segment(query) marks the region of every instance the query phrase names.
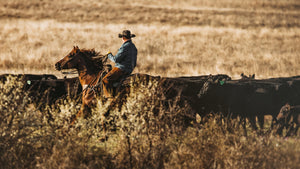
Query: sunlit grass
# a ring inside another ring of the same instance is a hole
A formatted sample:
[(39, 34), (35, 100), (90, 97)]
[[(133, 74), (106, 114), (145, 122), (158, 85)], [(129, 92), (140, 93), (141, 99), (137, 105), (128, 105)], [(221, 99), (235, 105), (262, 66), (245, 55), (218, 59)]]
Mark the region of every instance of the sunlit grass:
[[(259, 135), (249, 127), (249, 135), (244, 137), (242, 128), (237, 120), (223, 119), (217, 115), (209, 116), (204, 123), (195, 123), (189, 127), (183, 123), (188, 111), (177, 106), (176, 99), (173, 103), (169, 102), (166, 108), (158, 97), (159, 91), (155, 80), (150, 84), (138, 84), (132, 85), (132, 91), (122, 109), (112, 109), (109, 115), (104, 115), (109, 103), (103, 104), (102, 100), (98, 100), (98, 105), (93, 111), (91, 117), (84, 119), (79, 119), (74, 126), (69, 127), (71, 115), (76, 113), (76, 101), (66, 100), (60, 104), (56, 104), (40, 111), (31, 106), (28, 99), (21, 99), (27, 94), (22, 91), (22, 84), (11, 78), (6, 84), (0, 84), (0, 104), (1, 108), (0, 135), (1, 144), (0, 155), (0, 165), (4, 168), (132, 168), (273, 168), (299, 168), (299, 136), (286, 139), (272, 134)], [(48, 112), (54, 117), (49, 122)]]
[(22, 73), (36, 72), (36, 70), (41, 70), (45, 73), (54, 73), (60, 75), (54, 69), (54, 63), (69, 52), (74, 44), (82, 48), (94, 48), (102, 53), (109, 51), (116, 53), (122, 42), (116, 36), (121, 29), (129, 29), (138, 36), (133, 40), (138, 49), (138, 65), (135, 72), (145, 73), (154, 75), (169, 76), (175, 76), (224, 73), (234, 77), (239, 77), (240, 73), (251, 74), (255, 73), (257, 78), (299, 75), (300, 71), (299, 67), (300, 61), (298, 44), (300, 43), (299, 28), (283, 28), (273, 29), (269, 28), (255, 29), (225, 28), (219, 27), (199, 26), (184, 26), (180, 27), (167, 25), (163, 26), (133, 25), (92, 23), (63, 23), (51, 20), (38, 21), (22, 20), (4, 20), (0, 26), (2, 39), (0, 63), (1, 71), (8, 73), (13, 69)]
[[(124, 29), (129, 29), (138, 36), (133, 40), (138, 49), (138, 65), (134, 72), (165, 76), (186, 76), (214, 74), (225, 74), (238, 79), (241, 73), (254, 74), (259, 78), (300, 75), (300, 55), (299, 0), (293, 0), (210, 0), (189, 0), (183, 1), (165, 0), (161, 1), (143, 0), (105, 0), (101, 1), (85, 0), (81, 1), (73, 0), (67, 1), (11, 0), (0, 2), (0, 73), (50, 73), (62, 78), (62, 74), (54, 69), (54, 64), (71, 50), (74, 45), (84, 48), (93, 48), (103, 54), (109, 51), (116, 53), (122, 42), (116, 35)], [(121, 109), (114, 107), (107, 117), (109, 103), (104, 103), (99, 99), (89, 119), (79, 119), (75, 125), (70, 127), (71, 117), (79, 110), (80, 102), (71, 99), (61, 100), (53, 105), (44, 105), (45, 109), (38, 109), (34, 106), (46, 103), (32, 104), (30, 98), (22, 89), (23, 84), (10, 77), (8, 82), (0, 85), (0, 168), (173, 168), (300, 168), (300, 151), (299, 136), (288, 138), (279, 137), (273, 133), (260, 135), (248, 127), (248, 137), (244, 136), (243, 130), (236, 119), (222, 119), (217, 115), (210, 116), (208, 119), (201, 117), (187, 126), (185, 118), (191, 116), (189, 110), (178, 106), (176, 97), (166, 105), (154, 81), (151, 86), (145, 84), (133, 85), (126, 102)]]

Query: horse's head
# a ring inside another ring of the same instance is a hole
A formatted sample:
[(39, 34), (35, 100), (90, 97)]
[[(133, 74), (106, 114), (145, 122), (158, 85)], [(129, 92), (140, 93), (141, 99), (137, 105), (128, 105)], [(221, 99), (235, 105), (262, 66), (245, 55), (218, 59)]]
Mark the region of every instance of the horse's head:
[(59, 61), (55, 64), (55, 66), (56, 70), (69, 69), (75, 68), (77, 67), (79, 62), (80, 62), (80, 50), (77, 45), (76, 47), (74, 46), (70, 53), (64, 57)]
[(79, 49), (79, 47), (78, 46), (74, 46), (70, 53), (68, 54), (63, 58), (55, 64), (56, 71), (57, 70), (68, 69), (72, 69), (74, 68), (79, 70), (80, 69), (83, 67), (87, 69), (94, 70), (102, 70), (107, 59), (107, 57), (102, 55), (101, 55), (93, 49)]

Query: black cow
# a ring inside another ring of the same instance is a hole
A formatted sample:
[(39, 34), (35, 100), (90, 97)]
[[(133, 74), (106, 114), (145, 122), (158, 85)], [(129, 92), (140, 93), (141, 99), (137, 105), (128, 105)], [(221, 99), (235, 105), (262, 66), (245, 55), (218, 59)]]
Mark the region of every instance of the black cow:
[(62, 98), (69, 96), (71, 97), (75, 97), (80, 94), (82, 89), (77, 77), (75, 78), (71, 78), (59, 79), (54, 75), (44, 74), (40, 75), (30, 74), (2, 74), (4, 75), (0, 75), (0, 82), (5, 83), (7, 79), (9, 76), (14, 77), (15, 77), (23, 83), (23, 88), (24, 92), (26, 92), (31, 99), (33, 103), (35, 103), (42, 107), (45, 105), (49, 105), (54, 103), (57, 99)]
[(214, 82), (209, 80), (205, 83), (201, 89), (198, 94), (200, 100), (199, 102), (207, 113), (212, 111), (215, 112), (222, 112), (224, 115), (234, 117), (238, 116), (242, 117), (244, 122), (247, 117), (255, 130), (256, 128), (255, 118), (258, 117), (259, 123), (261, 128), (263, 127), (264, 119), (264, 115), (270, 115), (276, 120), (277, 112), (280, 110), (281, 106), (288, 102), (294, 105), (300, 105), (300, 79), (298, 75), (293, 77), (279, 78), (275, 78), (259, 80), (251, 79), (231, 80), (225, 81), (225, 83)]
[(56, 79), (50, 80), (32, 80), (30, 84), (26, 83), (26, 88), (29, 93), (30, 96), (34, 96), (33, 99), (35, 103), (38, 103), (44, 105), (49, 105), (54, 104), (56, 100), (60, 99), (64, 99), (67, 97), (73, 98), (77, 98), (81, 92), (82, 88), (77, 77), (75, 78)]
[(162, 83), (160, 85), (163, 90), (164, 88), (164, 96), (166, 96), (165, 100), (171, 100), (175, 98), (176, 97), (180, 98), (180, 102), (183, 107), (184, 104), (188, 104), (191, 107), (193, 111), (200, 113), (200, 115), (204, 116), (208, 113), (202, 110), (204, 105), (202, 103), (201, 105), (201, 101), (199, 98), (199, 92), (207, 82), (208, 81), (212, 81), (210, 82), (222, 84), (231, 79), (232, 78), (227, 75), (223, 74), (220, 74), (216, 75), (211, 75), (195, 76), (189, 77), (167, 78), (162, 78), (166, 80), (159, 81)]
[(216, 83), (208, 81), (204, 84), (198, 95), (200, 100), (199, 103), (202, 104), (206, 111), (222, 112), (226, 116), (230, 117), (234, 117), (240, 116), (242, 120), (244, 129), (246, 129), (245, 122), (247, 117), (248, 118), (253, 128), (257, 130), (256, 121), (256, 117), (258, 117), (260, 123), (261, 129), (263, 126), (264, 115), (269, 115), (276, 116), (276, 111), (277, 113), (281, 106), (284, 102), (279, 93), (279, 86), (282, 84), (269, 81), (257, 80), (250, 79), (252, 80), (230, 80), (223, 83)]
[(12, 77), (17, 78), (17, 79), (22, 81), (24, 84), (27, 83), (31, 83), (31, 80), (50, 80), (57, 79), (57, 77), (55, 75), (49, 74), (35, 75), (37, 74), (4, 74), (0, 75), (0, 81), (1, 83), (5, 83), (7, 79), (9, 76)]
[[(198, 95), (198, 91), (202, 88), (203, 84), (209, 79), (215, 82), (223, 83), (227, 80), (232, 79), (227, 75), (210, 75), (187, 77), (179, 77), (171, 78), (155, 76), (143, 75), (142, 74), (136, 75), (131, 75), (133, 79), (139, 78), (139, 80), (131, 80), (139, 82), (137, 84), (149, 82), (153, 82), (150, 84), (143, 84), (150, 88), (148, 85), (152, 85), (157, 83), (153, 96), (155, 96), (155, 104), (159, 103), (161, 105), (168, 109), (169, 108), (175, 105), (184, 109), (184, 114), (180, 114), (183, 117), (184, 125), (190, 125), (190, 122), (196, 120), (196, 113), (200, 113), (200, 115), (207, 115), (201, 112), (202, 107), (199, 101)], [(123, 83), (124, 85), (128, 82), (124, 81)], [(154, 114), (157, 110), (153, 110)], [(121, 105), (123, 104), (118, 104)]]
[(275, 109), (274, 112), (270, 113), (270, 116), (271, 114), (273, 118), (272, 123), (272, 127), (273, 129), (273, 124), (276, 123), (276, 119), (277, 113), (280, 109), (282, 105), (286, 104), (284, 103), (289, 103), (292, 105), (300, 105), (300, 77), (298, 76), (294, 76), (292, 77), (288, 77), (274, 78), (261, 80), (264, 81), (274, 83), (275, 87), (275, 92), (274, 99), (278, 100), (277, 101), (277, 105), (274, 105)]

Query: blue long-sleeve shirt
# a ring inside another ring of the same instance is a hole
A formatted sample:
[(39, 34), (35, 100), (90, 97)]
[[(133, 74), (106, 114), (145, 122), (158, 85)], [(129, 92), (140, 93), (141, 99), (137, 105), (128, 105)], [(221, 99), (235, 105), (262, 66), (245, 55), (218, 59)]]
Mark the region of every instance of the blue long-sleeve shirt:
[(115, 63), (116, 63), (115, 66), (116, 67), (130, 74), (136, 66), (137, 60), (137, 48), (131, 40), (129, 40), (122, 44), (122, 45), (119, 49), (117, 54), (114, 57), (112, 54), (108, 54), (108, 58)]

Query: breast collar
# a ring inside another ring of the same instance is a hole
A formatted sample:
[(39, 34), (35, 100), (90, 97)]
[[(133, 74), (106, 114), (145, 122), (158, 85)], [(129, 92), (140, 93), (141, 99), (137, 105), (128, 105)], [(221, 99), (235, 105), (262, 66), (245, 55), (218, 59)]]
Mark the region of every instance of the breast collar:
[(88, 86), (90, 86), (86, 84), (82, 86), (82, 90), (83, 92), (86, 88), (87, 89)]

